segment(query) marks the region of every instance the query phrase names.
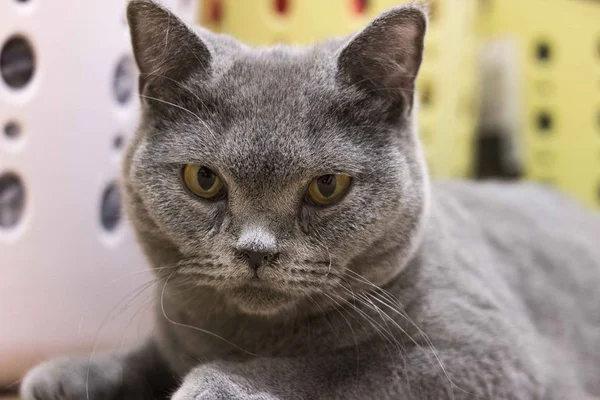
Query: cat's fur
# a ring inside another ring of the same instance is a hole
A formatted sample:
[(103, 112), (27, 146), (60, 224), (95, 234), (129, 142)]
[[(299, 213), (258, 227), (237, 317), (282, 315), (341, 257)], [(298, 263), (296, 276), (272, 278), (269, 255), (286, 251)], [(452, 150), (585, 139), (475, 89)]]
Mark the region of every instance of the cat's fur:
[[(415, 125), (414, 82), (421, 61), (427, 17), (418, 5), (399, 6), (380, 16), (357, 36), (302, 49), (283, 47), (251, 49), (227, 37), (199, 30), (194, 33), (164, 9), (149, 1), (133, 0), (127, 9), (135, 52), (142, 74), (143, 120), (123, 166), (129, 213), (142, 245), (158, 277), (156, 335), (138, 350), (94, 358), (54, 360), (31, 371), (21, 388), (25, 399), (147, 399), (175, 392), (173, 399), (578, 399), (600, 394), (600, 219), (552, 190), (532, 185), (453, 183), (429, 184)], [(192, 197), (181, 184), (181, 166), (187, 163), (207, 165), (219, 173), (227, 184), (228, 199), (212, 203)], [(341, 171), (354, 177), (347, 197), (331, 207), (319, 208), (302, 202), (307, 183), (318, 175)], [(253, 274), (236, 252), (252, 246), (280, 253), (278, 258), (258, 271), (264, 286), (245, 286)]]

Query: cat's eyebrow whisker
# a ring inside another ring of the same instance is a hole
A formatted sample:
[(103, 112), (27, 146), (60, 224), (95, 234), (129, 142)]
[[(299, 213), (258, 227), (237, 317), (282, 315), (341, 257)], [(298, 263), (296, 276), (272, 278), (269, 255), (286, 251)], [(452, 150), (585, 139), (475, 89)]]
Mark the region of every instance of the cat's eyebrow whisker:
[[(380, 74), (382, 75), (372, 75), (368, 77), (363, 78), (363, 79), (353, 83), (352, 85), (353, 87), (357, 87), (361, 84), (365, 82), (370, 82), (374, 84), (373, 78), (382, 78), (388, 76), (384, 74)], [(405, 78), (414, 79), (418, 76), (414, 75), (396, 75), (397, 78)], [(414, 92), (414, 90), (405, 89), (405, 91)]]
[(223, 341), (228, 344), (245, 353), (252, 356), (258, 357), (258, 355), (242, 348), (234, 343), (219, 335), (213, 332), (194, 326), (186, 324), (180, 323), (169, 318), (166, 313), (164, 305), (164, 297), (167, 285), (170, 279), (173, 275), (175, 271), (173, 271), (165, 281), (161, 292), (160, 299), (160, 303), (161, 311), (165, 319), (170, 323), (174, 325), (194, 330), (208, 335)]
[(177, 108), (182, 110), (196, 117), (200, 123), (204, 126), (213, 137), (216, 137), (216, 134), (212, 131), (208, 125), (199, 115), (184, 107), (174, 103), (165, 100), (142, 94), (139, 94), (140, 97), (166, 104)]
[(182, 83), (176, 80), (165, 75), (154, 72), (148, 72), (146, 73), (141, 73), (140, 75), (157, 77), (160, 78), (167, 80), (175, 84), (180, 88), (188, 92), (189, 93), (197, 100), (203, 105), (204, 105), (204, 103), (200, 98), (199, 96), (186, 86)]

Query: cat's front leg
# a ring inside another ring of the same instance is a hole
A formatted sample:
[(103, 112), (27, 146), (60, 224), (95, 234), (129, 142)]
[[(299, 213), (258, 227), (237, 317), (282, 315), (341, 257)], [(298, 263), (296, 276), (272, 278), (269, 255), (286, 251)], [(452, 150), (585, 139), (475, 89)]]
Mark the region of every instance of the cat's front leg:
[[(280, 400), (297, 399), (301, 400), (322, 399), (362, 399), (381, 398), (386, 389), (375, 394), (367, 388), (372, 383), (366, 371), (368, 364), (372, 364), (371, 360), (357, 360), (357, 351), (353, 350), (306, 357), (284, 358), (257, 358), (243, 363), (219, 361), (198, 366), (186, 376), (182, 385), (171, 400), (213, 400), (217, 399), (238, 400)], [(350, 387), (350, 392), (344, 389)], [(363, 388), (367, 396), (363, 395)]]
[(259, 358), (243, 363), (216, 362), (196, 367), (186, 378), (172, 400), (199, 400), (218, 399), (239, 400), (336, 399), (353, 400), (394, 398), (400, 400), (443, 399), (470, 399), (477, 398), (501, 400), (559, 399), (564, 397), (548, 395), (527, 357), (523, 358), (514, 352), (495, 349), (480, 349), (458, 348), (433, 350), (427, 347), (414, 347), (396, 353), (390, 348), (353, 349), (332, 354), (302, 358)]
[(307, 400), (312, 399), (331, 398), (327, 382), (321, 378), (327, 375), (327, 364), (319, 372), (315, 367), (314, 359), (296, 358), (259, 358), (244, 363), (224, 362), (214, 362), (197, 367), (186, 376), (182, 385), (172, 398), (173, 400), (277, 400), (298, 399)]
[(186, 378), (181, 386), (172, 398), (172, 400), (277, 400), (285, 398), (271, 393), (272, 389), (264, 386), (262, 382), (254, 380), (245, 374), (233, 373), (225, 364), (219, 363), (200, 366), (193, 370)]
[(27, 374), (21, 386), (21, 395), (24, 400), (119, 400), (123, 399), (132, 400), (153, 398), (158, 399), (167, 398), (167, 393), (174, 389), (175, 382), (172, 374), (159, 354), (152, 341), (143, 346), (129, 353), (121, 354), (114, 353), (97, 355), (93, 357), (65, 357), (49, 361), (36, 367)]

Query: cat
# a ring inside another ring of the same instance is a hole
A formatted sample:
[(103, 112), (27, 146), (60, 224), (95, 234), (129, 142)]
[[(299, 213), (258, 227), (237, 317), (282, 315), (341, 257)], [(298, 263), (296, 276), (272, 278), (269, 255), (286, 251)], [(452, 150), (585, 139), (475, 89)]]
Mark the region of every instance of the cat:
[(135, 57), (141, 73), (142, 121), (124, 160), (123, 177), (127, 211), (158, 281), (156, 299), (156, 330), (148, 341), (130, 352), (50, 361), (35, 368), (24, 379), (21, 392), (25, 400), (68, 399), (393, 399), (582, 399), (600, 395), (600, 218), (564, 196), (538, 184), (430, 182), (416, 128), (418, 105), (414, 97), (415, 81), (422, 61), (427, 20), (425, 7), (417, 4), (400, 5), (382, 14), (357, 34), (300, 49), (283, 46), (252, 49), (227, 36), (189, 28), (166, 9), (149, 0), (132, 0), (127, 7)]

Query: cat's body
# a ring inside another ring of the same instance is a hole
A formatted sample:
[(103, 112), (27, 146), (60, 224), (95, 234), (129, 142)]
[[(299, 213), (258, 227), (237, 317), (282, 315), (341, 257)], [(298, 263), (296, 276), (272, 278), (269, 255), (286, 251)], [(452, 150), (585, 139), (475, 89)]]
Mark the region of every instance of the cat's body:
[(414, 80), (420, 64), (426, 20), (419, 6), (399, 7), (380, 17), (354, 38), (329, 42), (307, 50), (281, 48), (252, 50), (228, 38), (200, 32), (202, 40), (165, 10), (148, 1), (135, 0), (128, 7), (134, 47), (142, 74), (141, 91), (145, 101), (143, 122), (125, 160), (124, 177), (129, 214), (158, 279), (155, 335), (143, 347), (125, 354), (53, 361), (32, 371), (23, 384), (24, 399), (146, 399), (178, 390), (173, 399), (438, 399), (449, 398), (524, 399), (577, 399), (600, 394), (600, 219), (548, 189), (525, 185), (440, 183), (430, 188), (416, 131), (413, 101)]
[[(180, 318), (185, 323), (210, 329), (227, 337), (246, 350), (269, 357), (273, 356), (314, 358), (318, 371), (301, 379), (305, 369), (292, 373), (276, 364), (271, 371), (267, 360), (254, 379), (281, 383), (283, 390), (294, 388), (294, 394), (282, 398), (335, 398), (316, 383), (322, 375), (339, 373), (346, 381), (335, 388), (337, 399), (383, 399), (395, 385), (401, 399), (438, 399), (451, 397), (448, 377), (453, 381), (455, 398), (479, 398), (462, 392), (470, 391), (486, 399), (518, 398), (525, 399), (582, 399), (600, 392), (600, 284), (599, 259), (600, 219), (549, 188), (533, 185), (445, 183), (433, 184), (431, 211), (420, 248), (405, 270), (384, 288), (402, 303), (406, 318), (384, 304), (393, 304), (385, 294), (369, 300), (401, 326), (396, 328), (389, 319), (380, 317), (365, 304), (355, 303), (371, 316), (355, 319), (347, 312), (330, 311), (322, 318), (274, 323), (264, 320), (248, 322), (240, 315), (222, 323), (240, 333), (231, 335), (202, 320)], [(166, 346), (176, 367), (191, 368), (195, 362), (180, 363), (183, 356), (213, 359), (214, 352), (231, 351), (231, 346), (184, 327), (175, 328), (163, 320), (167, 330), (177, 333), (176, 346)], [(353, 344), (364, 334), (373, 335), (372, 323), (379, 326), (383, 336), (375, 335), (381, 353), (398, 352), (385, 333), (392, 332), (404, 349), (394, 365), (383, 365), (364, 348), (357, 350)], [(318, 358), (337, 347), (344, 348), (344, 360), (331, 371), (325, 370)], [(397, 376), (404, 367), (414, 382), (408, 386)], [(372, 383), (361, 388), (368, 367), (372, 368)], [(404, 365), (403, 357), (413, 354), (414, 360)], [(173, 348), (185, 347), (183, 354), (172, 353)], [(419, 346), (401, 332), (400, 327), (413, 337)], [(214, 348), (206, 349), (207, 338)], [(224, 316), (216, 312), (212, 316), (217, 319)], [(356, 351), (360, 352), (360, 362), (356, 362)], [(419, 388), (419, 374), (425, 380)], [(443, 364), (448, 376), (438, 367)], [(292, 378), (292, 382), (285, 382), (285, 376)]]

